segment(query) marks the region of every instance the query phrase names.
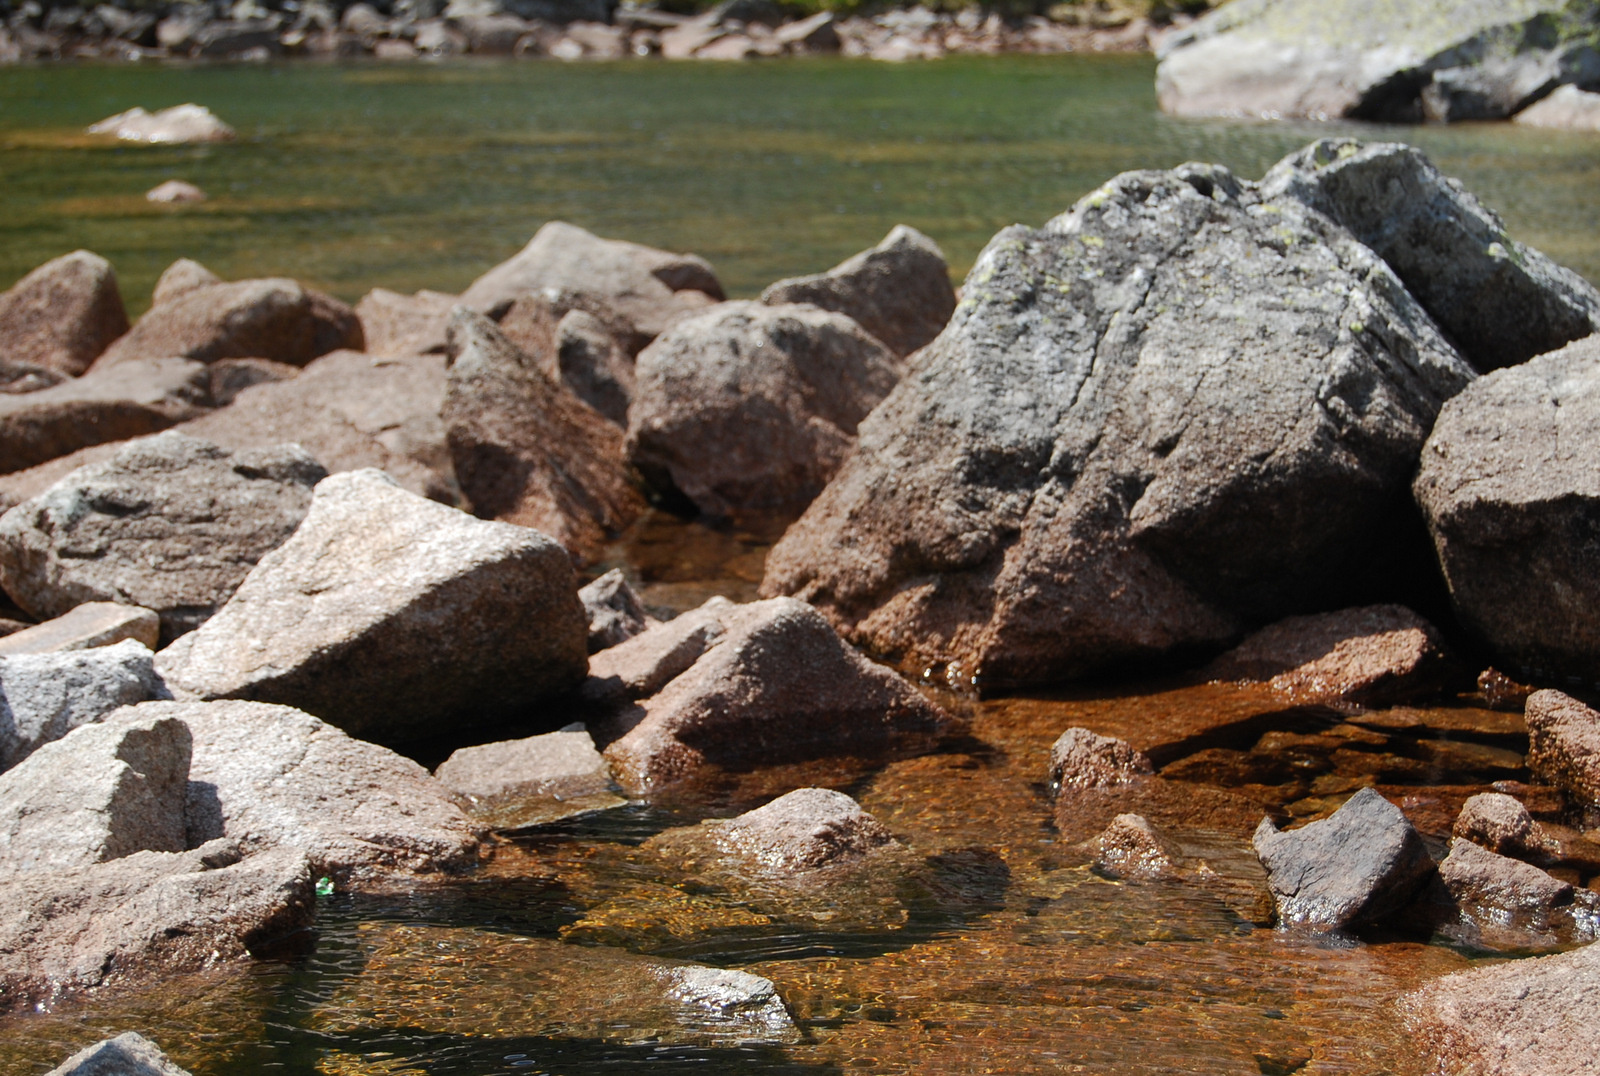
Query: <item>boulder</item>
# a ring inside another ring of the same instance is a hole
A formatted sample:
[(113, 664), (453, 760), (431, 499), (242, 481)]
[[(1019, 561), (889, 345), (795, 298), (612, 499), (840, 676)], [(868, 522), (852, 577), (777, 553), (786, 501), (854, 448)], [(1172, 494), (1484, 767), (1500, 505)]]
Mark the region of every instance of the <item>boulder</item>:
[(110, 602), (87, 602), (56, 618), (23, 628), (0, 639), (0, 656), (60, 653), (112, 646), (125, 640), (133, 640), (154, 651), (158, 643), (160, 621), (157, 613), (141, 607)]
[[(642, 633), (654, 623), (638, 595), (628, 583), (621, 569), (613, 569), (578, 590), (588, 621), (588, 646), (591, 654), (617, 645)], [(0, 640), (0, 653), (5, 653), (5, 642)]]
[(1367, 706), (1380, 706), (1435, 695), (1443, 689), (1451, 666), (1444, 642), (1432, 625), (1401, 605), (1380, 605), (1288, 618), (1254, 634), (1207, 667), (1213, 679), (1263, 682), (1295, 703), (1352, 703)]
[(521, 252), (477, 279), (461, 296), (461, 302), (473, 310), (492, 315), (501, 312), (520, 296), (547, 288), (566, 289), (591, 296), (610, 306), (647, 342), (677, 320), (723, 296), (722, 288), (709, 264), (694, 255), (670, 253), (624, 241), (602, 239), (569, 223), (551, 222), (543, 226)]
[(296, 849), (278, 849), (242, 859), (230, 842), (217, 841), (183, 853), (138, 852), (113, 861), (59, 870), (28, 872), (0, 881), (0, 1009), (40, 1006), (102, 986), (141, 986), (161, 977), (200, 971), (267, 951), (310, 927), (315, 908), (314, 876), (303, 853)]
[(1440, 978), (1403, 997), (1400, 1004), (1420, 1055), (1440, 1072), (1481, 1074), (1485, 1076), (1570, 1076), (1593, 1073), (1600, 1054), (1600, 1022), (1593, 1020), (1594, 999), (1600, 992), (1600, 946), (1592, 945), (1572, 952), (1466, 971)]
[(588, 732), (580, 725), (573, 728), (537, 736), (458, 749), (434, 771), (438, 781), (470, 804), (474, 815), (495, 829), (519, 829), (627, 803), (613, 793), (609, 770)]
[(445, 352), (447, 327), (450, 313), (459, 301), (456, 296), (425, 290), (407, 295), (376, 287), (367, 293), (356, 305), (354, 310), (361, 323), (367, 352), (372, 355), (386, 357)]
[(1316, 142), (1274, 166), (1261, 183), (1263, 194), (1272, 199), (1295, 199), (1340, 223), (1385, 261), (1466, 358), (1481, 372), (1519, 363), (1600, 330), (1600, 293), (1582, 277), (1511, 237), (1501, 220), (1458, 182), (1440, 173), (1418, 149), (1399, 143), (1362, 143), (1349, 138)]
[(152, 434), (203, 413), (209, 402), (209, 383), (204, 365), (175, 357), (126, 363), (109, 369), (97, 369), (80, 378), (22, 395), (0, 395), (0, 474), (20, 471), (61, 457), (85, 447)]
[(956, 300), (943, 253), (929, 237), (906, 225), (897, 225), (877, 246), (857, 254), (825, 273), (777, 281), (762, 292), (760, 301), (774, 305), (804, 303), (845, 314), (901, 358), (934, 340), (955, 310)]
[(52, 653), (13, 653), (0, 657), (0, 772), (11, 769), (47, 742), (58, 740), (79, 726), (96, 722), (120, 707), (164, 696), (165, 688), (154, 672), (151, 650), (142, 643), (127, 639), (114, 645)]
[(146, 192), (145, 199), (150, 202), (161, 204), (199, 204), (208, 200), (206, 193), (194, 184), (178, 180), (168, 180)]
[(726, 634), (728, 620), (740, 607), (727, 599), (715, 595), (697, 609), (688, 611), (666, 622), (653, 624), (629, 639), (594, 653), (589, 664), (590, 680), (584, 690), (591, 698), (615, 695), (628, 699), (644, 698), (655, 694), (693, 665)]
[(1558, 88), (1540, 101), (1517, 113), (1512, 119), (1518, 124), (1531, 127), (1590, 132), (1600, 132), (1600, 94), (1583, 90), (1573, 85), (1565, 85)]
[(537, 532), (503, 523), (486, 522), (406, 492), (381, 472), (366, 470), (333, 475), (317, 485), (308, 516), (289, 540), (261, 559), (221, 611), (195, 632), (158, 655), (158, 668), (173, 688), (203, 699), (250, 699), (299, 707), (365, 739), (396, 742), (493, 723), (577, 686), (585, 674), (587, 631), (570, 559), (559, 545)]
[(1393, 122), (1497, 118), (1507, 116), (1560, 81), (1581, 81), (1596, 70), (1597, 28), (1585, 0), (1428, 0), (1398, 5), (1385, 0), (1249, 0), (1224, 6), (1163, 40), (1156, 92), (1162, 109), (1170, 114), (1360, 119)]
[(1510, 795), (1499, 793), (1479, 793), (1466, 800), (1452, 828), (1455, 837), (1473, 842), (1493, 852), (1518, 858), (1538, 857), (1545, 850), (1538, 825), (1523, 804)]
[(44, 1076), (192, 1076), (189, 1072), (176, 1065), (150, 1040), (135, 1032), (127, 1032), (88, 1047), (73, 1055)]
[(0, 353), (8, 363), (24, 364), (71, 376), (81, 375), (108, 346), (128, 329), (128, 321), (111, 263), (96, 254), (81, 250), (57, 258), (35, 269), (7, 291), (0, 293)]
[(85, 601), (115, 601), (151, 609), (161, 617), (162, 637), (168, 641), (202, 623), (228, 599), (260, 557), (289, 538), (308, 511), (313, 487), (327, 472), (297, 444), (234, 453), (173, 430), (130, 443), (106, 461), (74, 471), (43, 494), (0, 517), (0, 585), (20, 605), (38, 618), (59, 617)]
[(1272, 201), (1219, 166), (1190, 164), (1171, 171), (1124, 173), (1039, 230), (1015, 226), (1000, 232), (978, 258), (950, 324), (860, 427), (858, 450), (768, 556), (762, 594), (793, 594), (819, 607), (851, 641), (918, 670), (942, 670), (951, 683), (997, 686), (1045, 682), (1229, 640), (1249, 620), (1264, 622), (1316, 605), (1335, 606), (1357, 586), (1376, 587), (1401, 547), (1412, 515), (1403, 497), (1421, 444), (1441, 404), (1474, 375), (1384, 263), (1327, 217), (1292, 199)]
[(138, 359), (179, 356), (206, 363), (225, 358), (257, 357), (303, 366), (317, 357), (341, 348), (362, 349), (361, 323), (351, 308), (339, 301), (282, 277), (203, 285), (178, 292), (152, 307), (131, 330), (110, 346), (95, 364), (98, 369)]
[(899, 845), (877, 819), (862, 809), (854, 799), (840, 791), (818, 788), (797, 789), (728, 821), (714, 823), (713, 837), (719, 851), (748, 870), (788, 878), (829, 867), (860, 860), (882, 849)]
[(590, 560), (643, 510), (646, 504), (624, 467), (621, 431), (536, 367), (531, 359), (508, 341), (486, 317), (459, 307), (450, 324), (451, 361), (442, 413), (457, 479), (477, 515), (540, 530), (558, 541), (580, 560)]
[(1559, 691), (1546, 689), (1536, 692), (1528, 699), (1525, 715), (1529, 733), (1529, 746), (1526, 758), (1527, 767), (1538, 778), (1561, 789), (1581, 806), (1600, 807), (1600, 713)]
[(956, 720), (889, 670), (876, 665), (845, 644), (815, 610), (797, 600), (780, 598), (746, 605), (726, 614), (724, 635), (684, 672), (642, 703), (639, 723), (605, 750), (619, 784), (631, 794), (643, 794), (690, 776), (707, 765), (744, 767), (835, 755), (912, 754), (928, 750), (958, 726)]
[(245, 389), (255, 385), (293, 379), (300, 374), (301, 368), (267, 359), (241, 358), (219, 360), (207, 365), (211, 402), (216, 407), (226, 407)]
[(1154, 772), (1150, 759), (1123, 740), (1097, 734), (1087, 729), (1075, 727), (1065, 730), (1051, 746), (1050, 781), (1053, 786), (1077, 789), (1104, 787), (1131, 784)]
[(737, 510), (802, 506), (820, 491), (853, 450), (858, 423), (892, 390), (899, 374), (895, 358), (848, 317), (806, 306), (729, 302), (675, 324), (637, 357), (635, 397), (628, 413), (628, 456), (649, 481), (660, 490), (676, 489), (707, 514), (725, 515)]
[(1182, 855), (1147, 819), (1135, 814), (1119, 814), (1093, 842), (1093, 865), (1096, 870), (1116, 877), (1137, 880), (1145, 880), (1173, 876)]
[(139, 107), (111, 116), (88, 127), (86, 133), (111, 135), (121, 140), (155, 144), (187, 144), (234, 141), (237, 133), (204, 106), (188, 103), (151, 112)]
[(184, 294), (205, 286), (223, 283), (222, 279), (198, 262), (187, 258), (180, 258), (165, 269), (152, 291), (152, 306), (164, 305)]
[(187, 726), (167, 716), (126, 711), (69, 731), (60, 739), (40, 745), (26, 759), (0, 775), (0, 875), (56, 870), (117, 859), (141, 851), (182, 851), (186, 848), (185, 803), (192, 741)]
[(1523, 679), (1568, 676), (1600, 682), (1600, 468), (1593, 463), (1600, 451), (1600, 337), (1594, 337), (1480, 379), (1443, 409), (1425, 446), (1413, 489), (1428, 523), (1455, 609), (1464, 623)]
[(1594, 941), (1600, 929), (1600, 893), (1579, 889), (1532, 865), (1495, 853), (1459, 837), (1451, 842), (1449, 854), (1438, 866), (1439, 881), (1448, 897), (1455, 921), (1444, 926), (1445, 931), (1461, 940), (1485, 947), (1523, 949)]
[(1266, 871), (1282, 925), (1332, 931), (1376, 921), (1401, 911), (1434, 867), (1422, 840), (1402, 812), (1373, 789), (1361, 789), (1329, 817), (1283, 833), (1268, 819), (1263, 819), (1252, 841)]

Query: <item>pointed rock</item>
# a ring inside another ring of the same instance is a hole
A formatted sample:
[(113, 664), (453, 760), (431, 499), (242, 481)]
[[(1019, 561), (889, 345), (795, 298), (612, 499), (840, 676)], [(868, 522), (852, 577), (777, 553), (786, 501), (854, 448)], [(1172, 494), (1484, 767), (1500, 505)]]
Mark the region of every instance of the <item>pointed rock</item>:
[(71, 1057), (45, 1076), (192, 1076), (189, 1072), (178, 1066), (165, 1056), (154, 1043), (135, 1032), (127, 1032), (86, 1048)]
[[(645, 609), (639, 596), (628, 583), (621, 569), (613, 569), (578, 590), (589, 622), (588, 646), (591, 654), (619, 644), (642, 633), (655, 622)], [(0, 653), (5, 653), (5, 642), (0, 640)]]

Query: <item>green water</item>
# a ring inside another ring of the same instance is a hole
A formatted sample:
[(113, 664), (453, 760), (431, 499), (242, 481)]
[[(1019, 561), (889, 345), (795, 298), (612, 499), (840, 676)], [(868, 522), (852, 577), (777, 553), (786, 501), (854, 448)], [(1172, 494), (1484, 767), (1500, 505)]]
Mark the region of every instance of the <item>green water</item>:
[[(599, 233), (706, 255), (734, 295), (750, 295), (780, 276), (823, 269), (906, 221), (941, 242), (959, 275), (994, 231), (1012, 222), (1041, 223), (1120, 170), (1217, 160), (1250, 177), (1314, 136), (1362, 128), (1166, 119), (1155, 111), (1150, 57), (965, 57), (911, 66), (824, 59), (732, 64), (458, 62), (440, 65), (141, 67), (62, 66), (0, 69), (0, 286), (65, 250), (87, 246), (114, 260), (130, 307), (141, 310), (161, 269), (178, 256), (196, 257), (226, 277), (290, 274), (353, 300), (370, 287), (457, 289), (515, 250), (547, 219), (567, 219)], [(1516, 235), (1600, 281), (1600, 137), (1525, 131), (1504, 124), (1450, 128), (1365, 128), (1366, 135), (1416, 141), (1504, 215)], [(138, 104), (151, 109), (192, 100), (206, 104), (239, 129), (240, 143), (199, 149), (102, 146), (78, 134), (87, 123)], [(214, 196), (206, 206), (151, 207), (142, 192), (171, 177), (194, 181)]]

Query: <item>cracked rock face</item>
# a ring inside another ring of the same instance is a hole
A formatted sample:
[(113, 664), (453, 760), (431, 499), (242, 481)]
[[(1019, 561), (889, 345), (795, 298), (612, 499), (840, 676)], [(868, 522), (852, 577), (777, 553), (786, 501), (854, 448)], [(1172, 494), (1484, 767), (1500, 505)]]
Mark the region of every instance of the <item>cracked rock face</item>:
[(947, 678), (991, 685), (1048, 681), (1182, 648), (1221, 644), (1251, 621), (1268, 621), (1314, 602), (1330, 606), (1374, 571), (1369, 543), (1407, 519), (1406, 488), (1419, 448), (1442, 403), (1473, 379), (1473, 372), (1387, 265), (1346, 230), (1293, 197), (1273, 200), (1218, 166), (1187, 165), (1173, 171), (1124, 173), (1039, 230), (1016, 226), (1000, 232), (978, 258), (951, 322), (892, 393), (860, 424), (858, 451), (770, 554), (762, 593), (795, 595), (818, 607), (855, 644), (920, 668), (945, 665)]

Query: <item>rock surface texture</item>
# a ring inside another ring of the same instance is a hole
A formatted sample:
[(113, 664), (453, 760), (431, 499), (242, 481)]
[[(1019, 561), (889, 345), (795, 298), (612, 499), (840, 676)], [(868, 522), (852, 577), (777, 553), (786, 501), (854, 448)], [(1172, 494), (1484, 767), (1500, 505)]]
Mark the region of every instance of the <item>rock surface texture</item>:
[(606, 541), (630, 523), (646, 506), (624, 465), (622, 431), (536, 367), (532, 359), (508, 341), (486, 317), (458, 307), (449, 326), (451, 360), (442, 415), (457, 479), (477, 515), (540, 530), (585, 561), (597, 554)]
[(1121, 175), (1040, 230), (1013, 226), (996, 236), (977, 260), (952, 321), (885, 401), (861, 424), (858, 451), (769, 555), (763, 594), (793, 594), (819, 607), (853, 643), (919, 669), (943, 667), (952, 681), (998, 685), (1054, 680), (1142, 657), (1227, 641), (1249, 620), (1271, 620), (1311, 601), (1332, 604), (1380, 559), (1358, 551), (1409, 511), (1403, 499), (1417, 452), (1441, 404), (1470, 381), (1473, 373), (1385, 264), (1341, 227), (1291, 197), (1272, 201), (1219, 166), (1187, 165), (1173, 171)]
[(231, 454), (213, 444), (172, 431), (128, 444), (108, 460), (77, 470), (37, 498), (0, 516), (0, 586), (35, 617), (60, 617), (84, 602), (110, 601), (145, 607), (159, 614), (163, 639), (170, 640), (203, 622), (225, 603), (260, 557), (292, 535), (309, 509), (313, 488), (327, 473), (296, 444)]
[(1453, 839), (1448, 857), (1438, 865), (1438, 876), (1453, 905), (1456, 921), (1443, 928), (1456, 938), (1487, 948), (1529, 949), (1554, 945), (1592, 942), (1600, 931), (1600, 893), (1579, 889), (1530, 864), (1492, 852), (1468, 840)]
[(610, 771), (588, 732), (579, 727), (527, 738), (458, 749), (434, 773), (445, 787), (468, 801), (475, 817), (494, 829), (516, 829), (622, 805), (627, 802), (614, 794)]
[(22, 629), (0, 639), (0, 656), (8, 655), (57, 653), (112, 646), (124, 640), (133, 640), (153, 651), (158, 645), (160, 622), (158, 614), (142, 607), (108, 602), (89, 602), (78, 606), (59, 617)]
[(361, 322), (367, 352), (373, 356), (392, 357), (445, 351), (447, 326), (450, 314), (459, 301), (455, 295), (424, 290), (409, 296), (377, 287), (365, 295), (353, 308)]
[(1511, 796), (1499, 793), (1482, 793), (1470, 797), (1464, 804), (1452, 828), (1453, 836), (1471, 841), (1498, 854), (1521, 858), (1538, 855), (1544, 849), (1538, 826), (1524, 805)]
[(607, 747), (605, 754), (619, 783), (630, 793), (641, 794), (685, 778), (706, 765), (756, 765), (841, 754), (861, 756), (924, 751), (956, 728), (956, 721), (889, 670), (873, 664), (843, 642), (815, 610), (793, 599), (774, 599), (731, 609), (723, 620), (725, 631), (691, 666), (642, 703), (639, 724)]
[(1413, 490), (1427, 520), (1454, 605), (1465, 623), (1524, 677), (1567, 675), (1600, 682), (1600, 400), (1600, 336), (1484, 377), (1444, 407), (1425, 447)]
[(683, 613), (669, 621), (653, 625), (628, 640), (594, 654), (590, 662), (590, 678), (585, 691), (591, 694), (620, 694), (623, 698), (638, 699), (653, 695), (692, 666), (726, 633), (728, 619), (739, 607), (725, 598), (713, 597), (697, 608)]
[(895, 358), (848, 317), (807, 306), (730, 302), (678, 323), (638, 355), (634, 401), (629, 409), (628, 456), (655, 487), (680, 491), (703, 512), (722, 516), (737, 510), (803, 505), (817, 494), (851, 453), (860, 421), (889, 393), (900, 376)]
[(1546, 689), (1535, 693), (1528, 699), (1525, 715), (1529, 732), (1528, 768), (1537, 777), (1560, 788), (1581, 806), (1600, 807), (1600, 713), (1558, 691)]
[(1163, 43), (1156, 90), (1162, 109), (1172, 114), (1365, 119), (1396, 122), (1501, 118), (1509, 115), (1559, 83), (1591, 81), (1600, 71), (1592, 7), (1583, 0), (1425, 0), (1399, 4), (1384, 0), (1349, 0), (1335, 5), (1313, 0), (1246, 0), (1225, 5)]
[(847, 315), (899, 357), (905, 357), (936, 338), (955, 309), (956, 301), (943, 252), (929, 237), (906, 225), (898, 225), (875, 247), (854, 256), (825, 273), (777, 281), (762, 292), (761, 301), (773, 305), (805, 303)]
[(333, 475), (317, 485), (309, 514), (290, 540), (263, 558), (220, 612), (157, 659), (170, 686), (203, 699), (242, 698), (296, 706), (366, 739), (398, 741), (489, 722), (578, 685), (585, 673), (587, 629), (569, 557), (558, 544), (532, 530), (484, 521), (405, 492), (381, 472), (366, 470)]
[(1180, 853), (1147, 819), (1135, 814), (1121, 814), (1093, 841), (1095, 869), (1122, 878), (1145, 880), (1171, 876), (1179, 863)]
[(127, 1032), (88, 1047), (73, 1055), (44, 1076), (191, 1076), (188, 1072), (168, 1059), (154, 1043), (135, 1032)]
[(1154, 772), (1150, 759), (1123, 740), (1097, 734), (1087, 729), (1074, 727), (1064, 731), (1052, 745), (1050, 764), (1050, 782), (1055, 786), (1079, 789), (1124, 785), (1132, 783)]
[(116, 339), (128, 330), (128, 322), (112, 265), (102, 257), (81, 249), (53, 260), (35, 269), (0, 296), (0, 356), (5, 362), (37, 367), (71, 376), (80, 375)]
[(159, 110), (153, 113), (139, 106), (102, 120), (87, 128), (88, 133), (113, 135), (120, 140), (156, 144), (189, 144), (234, 141), (236, 132), (204, 106), (188, 103)]
[(163, 696), (166, 690), (154, 671), (151, 651), (141, 643), (129, 640), (113, 645), (84, 650), (0, 656), (0, 771), (10, 770), (45, 743), (58, 740), (77, 727), (99, 720), (119, 708)]
[(1330, 817), (1287, 832), (1280, 832), (1270, 819), (1263, 819), (1253, 838), (1256, 850), (1266, 870), (1282, 924), (1328, 931), (1375, 921), (1400, 911), (1434, 866), (1419, 835), (1400, 810), (1372, 789), (1361, 789)]

